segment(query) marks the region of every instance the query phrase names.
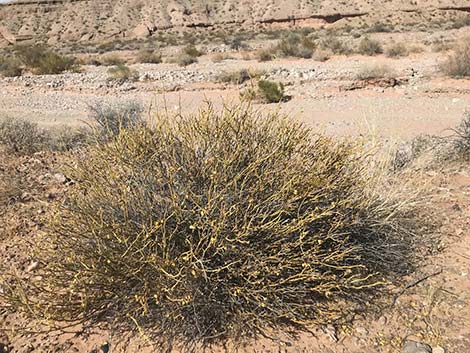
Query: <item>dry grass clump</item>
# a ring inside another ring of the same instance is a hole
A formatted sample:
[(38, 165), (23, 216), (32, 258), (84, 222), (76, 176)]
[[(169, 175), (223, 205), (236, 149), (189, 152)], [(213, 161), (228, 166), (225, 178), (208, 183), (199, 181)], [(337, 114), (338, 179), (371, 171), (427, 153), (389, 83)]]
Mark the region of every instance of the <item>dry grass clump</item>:
[(275, 53), (275, 49), (271, 48), (273, 49), (264, 49), (257, 52), (257, 57), (258, 61), (262, 62), (266, 62), (271, 61), (275, 58), (276, 54)]
[(460, 124), (456, 128), (452, 129), (453, 133), (454, 134), (450, 137), (452, 145), (454, 151), (453, 155), (454, 155), (456, 159), (460, 159), (468, 161), (470, 160), (470, 112), (466, 112)]
[(89, 115), (88, 116), (92, 123), (92, 126), (95, 130), (97, 136), (102, 136), (98, 139), (104, 140), (117, 136), (123, 129), (128, 129), (146, 125), (142, 114), (144, 110), (142, 104), (136, 101), (123, 101), (118, 103), (111, 103), (99, 102), (88, 106)]
[(110, 74), (110, 78), (114, 80), (125, 81), (134, 81), (138, 79), (138, 72), (128, 67), (127, 65), (123, 64), (119, 64), (116, 66), (108, 69), (108, 73)]
[(385, 49), (385, 56), (393, 58), (407, 56), (409, 53), (408, 49), (406, 45), (402, 43), (394, 43)]
[(8, 118), (0, 121), (0, 144), (5, 148), (7, 152), (23, 155), (31, 154), (40, 151), (67, 151), (79, 147), (85, 146), (89, 141), (89, 131), (85, 129), (78, 129), (76, 130), (55, 128), (47, 130), (42, 128), (36, 123), (21, 119)]
[(36, 45), (21, 45), (14, 48), (15, 55), (24, 66), (32, 70), (34, 74), (42, 75), (49, 74), (59, 74), (65, 71), (76, 70), (77, 66), (74, 58), (69, 57), (53, 51), (44, 46)]
[(302, 36), (296, 33), (290, 33), (279, 41), (275, 49), (279, 54), (280, 56), (289, 57), (307, 58), (311, 58), (316, 47), (315, 43), (306, 36)]
[(4, 76), (5, 77), (14, 77), (21, 76), (22, 74), (22, 65), (19, 59), (15, 57), (0, 57), (0, 75)]
[(106, 66), (110, 66), (125, 65), (125, 60), (121, 57), (116, 54), (109, 54), (100, 58), (99, 63), (102, 65)]
[(30, 154), (39, 151), (45, 143), (47, 139), (46, 132), (40, 128), (36, 123), (20, 119), (8, 118), (0, 122), (0, 144), (5, 146), (10, 153)]
[(261, 77), (265, 73), (257, 70), (243, 69), (239, 70), (222, 72), (217, 78), (217, 81), (227, 83), (239, 85), (244, 83), (247, 81)]
[(143, 49), (138, 52), (136, 60), (140, 63), (143, 63), (158, 64), (162, 62), (162, 57), (161, 53), (155, 51), (150, 49)]
[(453, 54), (450, 55), (445, 62), (441, 64), (441, 70), (447, 75), (453, 77), (459, 78), (470, 77), (470, 38), (468, 38), (462, 42), (455, 47)]
[(330, 52), (334, 54), (341, 55), (346, 55), (351, 53), (352, 51), (351, 47), (349, 46), (342, 40), (333, 35), (327, 35), (319, 41), (319, 48)]
[(39, 250), (42, 281), (32, 283), (29, 279), (19, 284), (3, 278), (3, 298), (16, 308), (22, 308), (32, 316), (62, 321), (91, 323), (106, 322), (117, 331), (139, 329), (162, 345), (178, 342), (190, 351), (198, 344), (204, 345), (230, 338), (237, 342), (277, 329), (302, 329), (316, 324), (330, 322), (358, 307), (386, 282), (408, 271), (413, 261), (415, 236), (412, 231), (413, 216), (403, 199), (390, 199), (383, 185), (378, 188), (367, 154), (361, 146), (316, 135), (299, 123), (277, 114), (264, 115), (245, 106), (214, 111), (210, 106), (189, 117), (158, 115), (152, 129), (145, 127), (123, 130), (107, 144), (94, 145), (67, 173), (76, 183), (65, 204), (61, 205)]
[(376, 79), (389, 77), (393, 76), (393, 72), (391, 68), (388, 66), (384, 64), (377, 64), (373, 65), (366, 65), (362, 66), (356, 76), (357, 79), (361, 80)]
[(241, 93), (242, 100), (251, 101), (259, 101), (265, 103), (279, 103), (287, 100), (291, 97), (285, 96), (285, 88), (283, 84), (284, 83), (267, 80), (259, 80), (256, 86), (253, 84)]
[(383, 49), (381, 44), (379, 41), (378, 41), (367, 37), (363, 38), (359, 44), (357, 52), (364, 55), (366, 55), (372, 56), (377, 55), (383, 53)]

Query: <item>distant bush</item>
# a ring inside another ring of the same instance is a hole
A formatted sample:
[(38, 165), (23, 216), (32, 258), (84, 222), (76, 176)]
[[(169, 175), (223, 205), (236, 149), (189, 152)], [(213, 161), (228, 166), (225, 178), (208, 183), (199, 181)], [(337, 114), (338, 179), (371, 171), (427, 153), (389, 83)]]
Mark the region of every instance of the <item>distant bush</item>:
[(393, 75), (393, 70), (392, 72), (391, 68), (386, 65), (364, 65), (359, 71), (356, 76), (356, 78), (361, 80), (372, 79), (382, 78), (389, 77)]
[(258, 83), (258, 91), (261, 98), (268, 103), (278, 103), (282, 101), (286, 98), (284, 92), (284, 84), (276, 82), (267, 80), (260, 80)]
[(451, 139), (452, 145), (455, 152), (453, 157), (457, 159), (462, 159), (470, 162), (470, 112), (466, 112), (463, 119), (461, 122), (456, 128), (452, 130), (455, 133), (450, 137)]
[(184, 47), (182, 51), (182, 53), (183, 53), (190, 57), (195, 58), (199, 57), (203, 55), (204, 54), (193, 45), (187, 45), (189, 46)]
[(373, 56), (376, 55), (383, 53), (383, 49), (381, 44), (379, 41), (371, 39), (367, 37), (364, 37), (360, 42), (358, 48), (358, 53), (365, 55)]
[(265, 62), (273, 60), (275, 57), (275, 50), (273, 49), (265, 49), (261, 50), (257, 53), (258, 61), (263, 62)]
[(394, 58), (397, 57), (407, 56), (409, 52), (408, 53), (408, 48), (402, 43), (394, 43), (385, 49), (385, 56)]
[(143, 106), (139, 102), (133, 101), (125, 101), (118, 103), (113, 103), (99, 102), (88, 107), (90, 119), (94, 128), (98, 130), (98, 135), (105, 139), (116, 136), (124, 129), (134, 128), (138, 126), (144, 126), (145, 122), (142, 116), (143, 110)]
[(41, 150), (48, 138), (47, 133), (36, 124), (27, 120), (8, 118), (0, 122), (0, 144), (5, 146), (11, 153), (30, 154)]
[(162, 57), (161, 53), (155, 51), (150, 49), (143, 49), (145, 50), (140, 50), (138, 54), (137, 55), (137, 62), (142, 63), (158, 64), (162, 62)]
[(198, 61), (197, 57), (190, 56), (184, 53), (180, 53), (177, 57), (173, 59), (173, 63), (174, 62), (179, 65), (179, 66), (184, 67), (188, 66), (194, 63), (197, 63)]
[(383, 23), (379, 22), (378, 22), (374, 24), (367, 29), (367, 32), (372, 33), (381, 33), (392, 32), (392, 29), (387, 25)]
[(18, 58), (14, 57), (6, 57), (4, 58), (0, 58), (0, 75), (4, 76), (5, 77), (14, 77), (21, 76), (22, 74), (23, 69), (22, 68), (22, 64)]
[(332, 35), (329, 35), (324, 38), (320, 40), (319, 45), (320, 49), (327, 50), (335, 54), (342, 55), (346, 55), (351, 53), (352, 49), (346, 44), (343, 41)]
[(240, 69), (240, 70), (224, 72), (220, 74), (216, 79), (220, 82), (234, 84), (238, 85), (250, 80), (253, 79), (259, 78), (263, 73), (259, 71), (243, 69)]
[(289, 33), (288, 35), (281, 39), (276, 47), (276, 51), (278, 52), (280, 56), (288, 57), (311, 58), (314, 50), (316, 46), (315, 46), (314, 42), (309, 39), (305, 36), (300, 35), (295, 33)]
[(101, 57), (100, 60), (99, 60), (102, 65), (109, 66), (125, 65), (125, 60), (119, 56), (115, 54), (111, 54)]
[(216, 113), (211, 107), (189, 117), (158, 115), (153, 129), (141, 126), (123, 131), (108, 143), (91, 146), (85, 158), (77, 159), (66, 174), (76, 182), (65, 203), (57, 203), (57, 213), (48, 226), (48, 236), (43, 238), (36, 254), (41, 266), (41, 281), (0, 275), (1, 297), (14, 309), (23, 309), (31, 318), (88, 325), (106, 324), (116, 332), (137, 329), (155, 342), (158, 351), (169, 351), (172, 343), (186, 351), (231, 339), (236, 343), (279, 330), (308, 329), (317, 324), (326, 324), (361, 309), (384, 291), (385, 285), (410, 272), (415, 264), (418, 239), (414, 226), (418, 218), (406, 198), (387, 191), (397, 186), (385, 186), (371, 169), (370, 153), (357, 143), (341, 142), (313, 133), (298, 122), (274, 113), (265, 115), (245, 107), (232, 107)]
[(35, 45), (31, 46), (19, 46), (15, 47), (15, 54), (24, 65), (32, 70), (33, 73), (41, 75), (46, 74), (58, 74), (70, 70), (75, 70), (77, 66), (74, 58), (68, 57), (52, 51), (45, 46)]
[(138, 79), (138, 75), (137, 71), (133, 70), (126, 65), (122, 64), (118, 64), (117, 66), (109, 68), (108, 71), (112, 79), (117, 80), (125, 81), (127, 80), (134, 81)]
[(41, 151), (66, 151), (84, 146), (90, 142), (89, 130), (83, 129), (65, 129), (52, 128), (47, 130), (40, 127), (37, 123), (22, 119), (7, 118), (7, 119), (0, 121), (0, 144), (6, 148), (8, 152), (22, 155), (26, 155)]
[(331, 52), (327, 50), (318, 49), (314, 51), (313, 58), (315, 61), (324, 62), (330, 59), (331, 55)]
[(470, 37), (456, 46), (453, 53), (448, 57), (446, 61), (441, 64), (441, 70), (447, 75), (453, 77), (459, 78), (470, 77)]

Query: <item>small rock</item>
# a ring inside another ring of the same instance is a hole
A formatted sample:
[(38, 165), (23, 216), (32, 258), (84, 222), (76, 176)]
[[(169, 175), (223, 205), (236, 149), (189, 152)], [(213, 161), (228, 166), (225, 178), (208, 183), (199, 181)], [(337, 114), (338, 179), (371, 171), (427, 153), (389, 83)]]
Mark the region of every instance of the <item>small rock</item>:
[(445, 349), (439, 346), (434, 347), (432, 349), (432, 353), (445, 353)]
[(67, 181), (67, 177), (64, 175), (60, 173), (56, 173), (55, 175), (54, 173), (54, 178), (60, 183), (65, 184)]
[(29, 272), (33, 271), (38, 268), (39, 264), (39, 262), (38, 261), (34, 261), (26, 268), (26, 272)]
[(100, 349), (102, 352), (103, 353), (108, 353), (110, 349), (110, 346), (108, 342), (105, 342), (101, 345)]
[(409, 340), (407, 341), (406, 341), (403, 349), (403, 353), (433, 353), (433, 352), (432, 348), (428, 345), (424, 343)]

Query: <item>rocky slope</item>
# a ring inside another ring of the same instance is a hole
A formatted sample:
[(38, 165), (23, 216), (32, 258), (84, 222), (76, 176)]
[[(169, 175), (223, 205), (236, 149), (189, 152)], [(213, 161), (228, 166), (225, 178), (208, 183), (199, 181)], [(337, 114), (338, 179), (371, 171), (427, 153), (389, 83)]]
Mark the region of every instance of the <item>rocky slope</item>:
[(401, 24), (445, 23), (451, 21), (470, 21), (470, 0), (392, 0), (388, 1), (374, 0), (329, 1), (325, 0), (189, 0), (61, 0), (21, 0), (5, 5), (0, 5), (0, 47), (21, 40), (47, 41), (51, 44), (63, 44), (69, 42), (80, 42), (101, 41), (125, 38), (129, 39), (147, 37), (161, 30), (223, 27), (237, 29), (243, 28), (250, 29), (257, 26), (301, 26), (314, 27), (324, 25), (349, 25), (362, 27), (379, 22), (395, 26)]

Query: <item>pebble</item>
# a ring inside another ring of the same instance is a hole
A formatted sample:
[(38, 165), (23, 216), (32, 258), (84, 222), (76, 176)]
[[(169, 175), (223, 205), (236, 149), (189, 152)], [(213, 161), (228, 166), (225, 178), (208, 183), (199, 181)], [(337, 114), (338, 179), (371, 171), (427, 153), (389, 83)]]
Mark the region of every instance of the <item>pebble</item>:
[(406, 341), (403, 349), (403, 353), (433, 353), (433, 349), (428, 345), (424, 343), (423, 343), (410, 340)]
[(435, 346), (437, 347), (433, 347), (432, 352), (433, 353), (445, 353), (445, 349), (439, 346)]

